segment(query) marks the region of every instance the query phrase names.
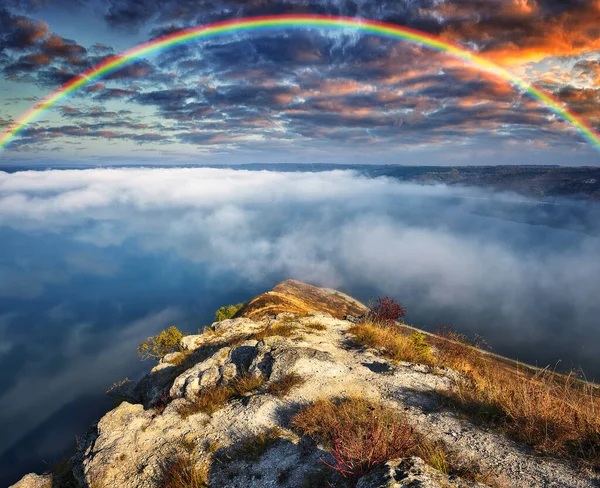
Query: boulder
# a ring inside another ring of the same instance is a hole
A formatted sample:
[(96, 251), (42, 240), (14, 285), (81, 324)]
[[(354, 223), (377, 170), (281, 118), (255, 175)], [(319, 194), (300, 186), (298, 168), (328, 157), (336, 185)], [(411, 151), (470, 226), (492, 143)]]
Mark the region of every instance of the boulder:
[(28, 474), (15, 484), (8, 488), (52, 488), (53, 484), (52, 479), (52, 475), (46, 475)]

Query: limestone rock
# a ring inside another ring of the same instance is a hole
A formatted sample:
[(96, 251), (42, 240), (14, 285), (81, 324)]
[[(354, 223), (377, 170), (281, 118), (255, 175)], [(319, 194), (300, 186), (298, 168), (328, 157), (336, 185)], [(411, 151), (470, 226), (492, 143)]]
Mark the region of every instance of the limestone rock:
[(191, 395), (197, 394), (201, 389), (215, 386), (220, 380), (220, 372), (219, 367), (222, 366), (228, 356), (230, 348), (224, 347), (208, 358), (196, 364), (176, 377), (172, 383), (169, 393), (171, 398), (191, 397)]
[(182, 359), (184, 358), (184, 354), (180, 352), (174, 352), (166, 355), (162, 358), (161, 357), (160, 363), (163, 364), (167, 363), (168, 364), (176, 363), (177, 361)]
[(181, 344), (182, 348), (186, 351), (192, 351), (196, 349), (202, 345), (204, 337), (201, 333), (198, 335), (192, 335), (186, 336), (181, 339)]
[(478, 483), (465, 481), (456, 477), (451, 477), (442, 473), (427, 465), (421, 458), (415, 457), (405, 459), (391, 460), (383, 465), (376, 468), (372, 471), (359, 479), (356, 488), (482, 488), (488, 486)]
[(245, 327), (251, 327), (254, 325), (254, 321), (244, 317), (239, 318), (227, 319), (219, 322), (215, 322), (211, 325), (211, 329), (218, 333), (226, 331), (230, 329), (234, 328), (239, 330)]
[(20, 481), (8, 488), (52, 488), (53, 485), (52, 480), (52, 475), (45, 475), (29, 474), (24, 476)]

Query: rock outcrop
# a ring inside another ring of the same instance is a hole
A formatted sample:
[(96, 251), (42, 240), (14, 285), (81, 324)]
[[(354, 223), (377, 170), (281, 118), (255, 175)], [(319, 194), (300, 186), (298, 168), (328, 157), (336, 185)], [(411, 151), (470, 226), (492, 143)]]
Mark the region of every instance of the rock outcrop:
[[(80, 438), (77, 452), (71, 461), (74, 486), (115, 487), (165, 487), (165, 472), (185, 473), (191, 464), (198, 478), (187, 486), (242, 487), (299, 487), (344, 486), (345, 481), (322, 462), (331, 461), (328, 446), (300, 434), (290, 421), (301, 408), (321, 398), (339, 398), (356, 395), (382, 403), (406, 417), (421, 433), (450, 447), (465, 463), (474, 463), (493, 474), (497, 485), (519, 487), (593, 487), (595, 480), (558, 460), (534, 457), (527, 448), (457, 417), (452, 411), (437, 407), (435, 392), (449, 386), (449, 373), (432, 373), (428, 367), (406, 363), (395, 363), (372, 351), (349, 346), (346, 330), (353, 325), (343, 317), (364, 315), (366, 307), (344, 294), (288, 280), (245, 305), (236, 318), (213, 324), (202, 334), (183, 337), (182, 352), (167, 356), (131, 389), (131, 398), (106, 414), (89, 432)], [(391, 460), (356, 480), (358, 488), (393, 487), (482, 487), (487, 485), (451, 476), (424, 463), (419, 457)], [(50, 478), (28, 475), (14, 487), (44, 487)], [(216, 404), (200, 404), (197, 399), (210, 397)]]
[(304, 314), (312, 312), (323, 312), (328, 313), (335, 318), (342, 319), (347, 315), (361, 315), (367, 310), (364, 305), (351, 297), (333, 289), (319, 288), (294, 280), (287, 280), (275, 286), (271, 291), (258, 296), (251, 300), (237, 313), (236, 317), (245, 317), (255, 320), (268, 316), (274, 316), (281, 313)]

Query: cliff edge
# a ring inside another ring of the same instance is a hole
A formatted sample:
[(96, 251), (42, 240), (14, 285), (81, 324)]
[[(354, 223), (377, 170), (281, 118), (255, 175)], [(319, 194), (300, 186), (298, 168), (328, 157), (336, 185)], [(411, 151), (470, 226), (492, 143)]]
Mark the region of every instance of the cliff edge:
[[(353, 298), (336, 291), (289, 280), (248, 302), (233, 318), (212, 324), (202, 334), (184, 336), (179, 351), (167, 355), (136, 384), (123, 384), (119, 392), (122, 402), (80, 438), (77, 451), (65, 469), (48, 475), (27, 475), (13, 487), (79, 486), (86, 487), (295, 487), (358, 486), (364, 488), (387, 487), (598, 487), (595, 473), (580, 469), (559, 458), (537, 456), (533, 450), (497, 431), (470, 421), (442, 403), (440, 393), (450, 389), (460, 375), (450, 368), (433, 367), (424, 359), (423, 363), (397, 360), (388, 352), (358, 344), (354, 339), (356, 317), (366, 315), (367, 308)], [(410, 336), (415, 348), (423, 347), (418, 336)]]

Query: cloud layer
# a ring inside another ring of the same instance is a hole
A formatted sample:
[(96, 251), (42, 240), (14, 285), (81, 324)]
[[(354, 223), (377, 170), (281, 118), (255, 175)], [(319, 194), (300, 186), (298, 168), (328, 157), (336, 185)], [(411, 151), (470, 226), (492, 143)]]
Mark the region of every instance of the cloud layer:
[[(536, 212), (545, 217), (552, 209), (509, 195), (491, 196), (480, 190), (406, 185), (393, 180), (363, 178), (351, 172), (305, 173), (254, 172), (212, 169), (117, 169), (107, 170), (26, 172), (0, 175), (0, 225), (24, 232), (62, 233), (99, 248), (135, 243), (143, 253), (170, 253), (214, 271), (227, 270), (246, 282), (258, 284), (289, 276), (330, 286), (377, 290), (397, 296), (424, 317), (427, 307), (436, 312), (429, 315), (445, 321), (460, 317), (472, 328), (479, 319), (490, 322), (479, 331), (503, 344), (515, 343), (507, 334), (522, 331), (536, 340), (553, 333), (562, 338), (566, 329), (546, 330), (546, 323), (559, 308), (570, 319), (569, 334), (598, 334), (591, 330), (598, 307), (594, 295), (600, 274), (598, 238), (519, 222), (536, 223)], [(571, 210), (591, 214), (599, 210), (591, 203), (557, 208), (562, 219), (567, 219)], [(580, 350), (573, 356), (585, 362), (592, 359)]]

